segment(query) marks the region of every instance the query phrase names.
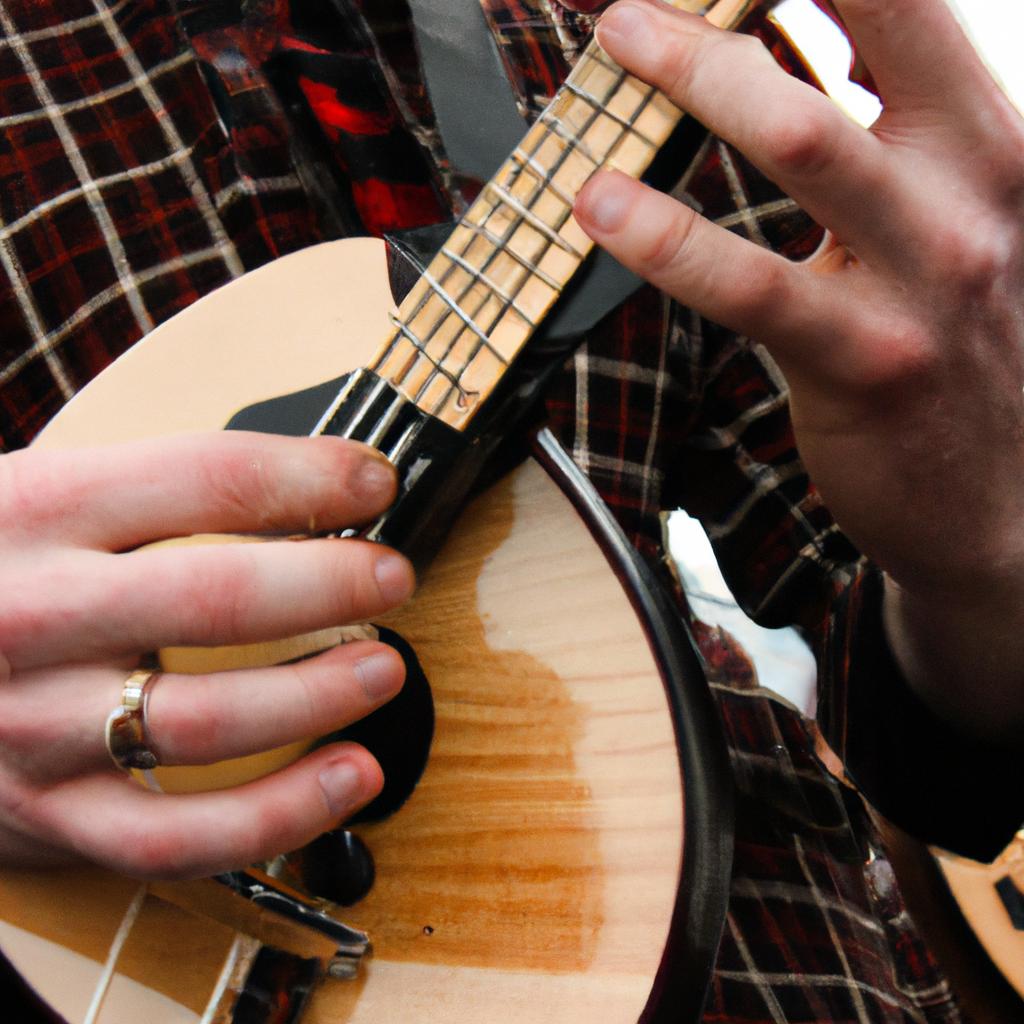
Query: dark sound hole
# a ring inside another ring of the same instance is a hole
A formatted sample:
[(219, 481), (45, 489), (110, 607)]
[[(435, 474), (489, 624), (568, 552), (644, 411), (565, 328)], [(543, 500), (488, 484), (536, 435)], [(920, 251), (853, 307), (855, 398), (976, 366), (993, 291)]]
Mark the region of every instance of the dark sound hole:
[(367, 748), (381, 764), (385, 780), (381, 793), (342, 827), (325, 834), (289, 857), (289, 862), (308, 892), (342, 905), (351, 905), (362, 899), (371, 889), (376, 876), (372, 852), (360, 838), (347, 829), (349, 824), (379, 820), (396, 812), (412, 793), (425, 768), (433, 735), (434, 709), (430, 687), (412, 648), (395, 632), (379, 627), (380, 640), (400, 652), (406, 667), (406, 682), (397, 697), (364, 719), (321, 739), (317, 745), (341, 741), (357, 742)]
[(1008, 875), (996, 882), (996, 890), (1011, 919), (1014, 928), (1019, 931), (1024, 931), (1024, 894), (1014, 883), (1013, 879)]
[(375, 879), (375, 867), (372, 855), (364, 842), (352, 832), (342, 827), (322, 835), (302, 849), (289, 857), (289, 866), (298, 876), (307, 892), (343, 906), (351, 906), (365, 897), (372, 887)]
[(429, 684), (411, 646), (394, 631), (380, 627), (380, 640), (398, 651), (406, 665), (406, 679), (402, 690), (394, 699), (365, 718), (344, 729), (323, 738), (318, 745), (330, 742), (351, 741), (366, 747), (378, 760), (384, 772), (384, 786), (380, 794), (345, 824), (382, 820), (397, 811), (412, 793), (426, 766), (434, 730), (434, 708)]

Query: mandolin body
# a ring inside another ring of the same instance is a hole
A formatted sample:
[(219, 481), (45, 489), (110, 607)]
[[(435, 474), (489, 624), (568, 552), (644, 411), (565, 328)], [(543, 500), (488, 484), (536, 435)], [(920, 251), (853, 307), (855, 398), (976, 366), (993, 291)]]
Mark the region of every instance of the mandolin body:
[[(357, 827), (376, 863), (376, 882), (366, 898), (341, 913), (342, 920), (371, 934), (372, 950), (354, 981), (326, 979), (316, 990), (303, 1024), (398, 1021), (473, 1022), (635, 1022), (646, 1006), (673, 926), (683, 864), (683, 789), (675, 714), (647, 623), (573, 504), (537, 463), (530, 460), (502, 479), (468, 506), (407, 607), (382, 621), (412, 645), (432, 689), (436, 719), (432, 751), (421, 781), (404, 806), (384, 821)], [(238, 408), (328, 380), (364, 364), (386, 327), (390, 298), (382, 243), (361, 239), (326, 244), (285, 257), (226, 286), (157, 329), (77, 396), (45, 431), (39, 444), (73, 446), (222, 426)], [(69, 1021), (82, 1021), (92, 983), (138, 884), (93, 868), (61, 872), (9, 871), (0, 882), (0, 943), (16, 966)], [(145, 1020), (152, 1024), (200, 1019), (233, 936), (228, 927), (149, 896), (124, 948), (102, 1021)], [(215, 650), (197, 668), (222, 667)]]

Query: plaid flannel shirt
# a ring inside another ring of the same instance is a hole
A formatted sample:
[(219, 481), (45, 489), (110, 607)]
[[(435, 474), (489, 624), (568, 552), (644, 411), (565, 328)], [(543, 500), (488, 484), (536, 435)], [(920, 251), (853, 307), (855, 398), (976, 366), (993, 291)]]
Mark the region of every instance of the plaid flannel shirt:
[[(268, 260), (330, 236), (377, 233), (433, 223), (450, 215), (474, 187), (447, 164), (417, 64), (405, 0), (177, 0), (3, 0), (0, 4), (0, 442), (8, 449), (22, 445), (92, 376), (150, 329), (211, 289)], [(764, 622), (799, 624), (818, 639), (831, 734), (845, 735), (845, 694), (856, 644), (872, 646), (881, 634), (856, 613), (873, 589), (873, 577), (825, 509), (802, 467), (791, 435), (784, 383), (767, 353), (647, 289), (643, 289), (592, 331), (552, 390), (548, 410), (558, 431), (644, 554), (660, 557), (660, 509), (682, 504), (704, 521), (735, 591)], [(730, 909), (706, 1012), (706, 1021), (956, 1022), (962, 1013), (903, 907), (892, 871), (859, 798), (821, 768), (810, 722), (754, 686), (743, 660), (716, 631), (702, 630), (705, 650), (739, 788), (737, 848)], [(736, 153), (693, 126), (695, 156), (678, 193), (715, 221), (797, 257), (810, 251), (819, 236), (815, 227)], [(592, 20), (547, 0), (481, 0), (521, 106), (534, 115), (547, 103), (592, 26)]]

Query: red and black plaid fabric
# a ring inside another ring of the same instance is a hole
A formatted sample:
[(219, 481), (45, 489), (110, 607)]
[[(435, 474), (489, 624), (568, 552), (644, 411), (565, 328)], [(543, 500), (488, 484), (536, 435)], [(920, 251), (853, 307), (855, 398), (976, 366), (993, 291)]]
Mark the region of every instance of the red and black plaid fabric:
[[(465, 181), (447, 164), (416, 60), (403, 0), (0, 0), (0, 442), (8, 449), (24, 445), (78, 388), (155, 325), (223, 282), (269, 259), (328, 237), (391, 230), (435, 222), (460, 207)], [(858, 594), (871, 574), (829, 516), (802, 467), (790, 430), (785, 385), (767, 353), (645, 288), (591, 332), (552, 391), (549, 407), (555, 426), (642, 551), (661, 557), (659, 512), (678, 503), (702, 518), (741, 601), (764, 622), (800, 624), (820, 641), (825, 698), (843, 692), (852, 673), (848, 639), (858, 633)], [(703, 631), (740, 795), (736, 862), (730, 911), (705, 1019), (725, 1022), (956, 1022), (964, 1017), (902, 906), (887, 860), (860, 801), (828, 774), (816, 758), (813, 726), (786, 705), (755, 689), (714, 631)], [(818, 232), (794, 206), (718, 140), (695, 138), (696, 157), (678, 193), (717, 222), (797, 257), (810, 250)], [(480, 0), (523, 109), (538, 112), (578, 53), (593, 20), (546, 0)], [(844, 701), (831, 700), (833, 735), (845, 733)]]

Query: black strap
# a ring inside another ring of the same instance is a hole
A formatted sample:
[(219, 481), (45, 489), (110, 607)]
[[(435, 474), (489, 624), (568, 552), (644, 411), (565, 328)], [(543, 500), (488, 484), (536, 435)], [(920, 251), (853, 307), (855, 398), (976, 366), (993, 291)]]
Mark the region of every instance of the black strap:
[(497, 47), (478, 0), (409, 0), (419, 48), (421, 64), (439, 129), (451, 164), (462, 173), (486, 181), (494, 174), (525, 133), (527, 126), (511, 90)]

